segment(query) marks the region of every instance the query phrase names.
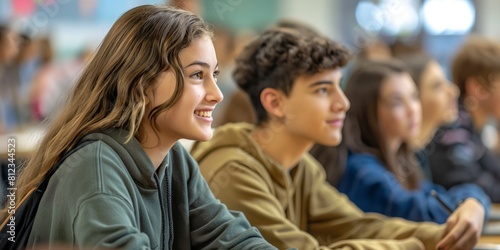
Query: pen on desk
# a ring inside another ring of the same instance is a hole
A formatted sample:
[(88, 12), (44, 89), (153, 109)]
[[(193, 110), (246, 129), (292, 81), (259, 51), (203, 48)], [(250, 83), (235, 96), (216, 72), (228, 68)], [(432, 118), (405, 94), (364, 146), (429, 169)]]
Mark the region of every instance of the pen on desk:
[(440, 197), (438, 193), (434, 190), (431, 190), (430, 194), (435, 198), (438, 202), (449, 214), (453, 213), (453, 209), (448, 206)]

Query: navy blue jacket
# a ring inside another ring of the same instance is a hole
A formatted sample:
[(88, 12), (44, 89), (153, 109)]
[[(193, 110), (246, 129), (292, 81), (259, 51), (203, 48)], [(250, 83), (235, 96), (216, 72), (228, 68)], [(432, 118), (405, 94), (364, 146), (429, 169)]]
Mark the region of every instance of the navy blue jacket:
[(395, 175), (387, 170), (381, 161), (372, 155), (363, 153), (357, 154), (349, 152), (345, 171), (338, 184), (338, 190), (345, 194), (360, 208), (366, 212), (374, 212), (393, 217), (399, 217), (414, 221), (431, 221), (439, 223), (445, 223), (449, 214), (438, 201), (434, 197), (430, 195), (431, 190), (435, 190), (444, 201), (454, 210), (464, 199), (471, 197), (475, 198), (482, 203), (485, 208), (487, 216), (489, 210), (490, 200), (480, 187), (473, 184), (466, 184), (458, 185), (448, 190), (427, 180), (423, 180), (421, 184), (421, 188), (417, 190), (408, 190), (400, 184)]
[(480, 186), (489, 196), (494, 203), (500, 203), (500, 160), (496, 158), (488, 148), (483, 144), (480, 133), (475, 128), (469, 113), (461, 105), (459, 111), (459, 117), (454, 123), (441, 127), (437, 132), (431, 143), (426, 148), (428, 156), (430, 168), (432, 174), (433, 182), (448, 188), (465, 183), (474, 183)]

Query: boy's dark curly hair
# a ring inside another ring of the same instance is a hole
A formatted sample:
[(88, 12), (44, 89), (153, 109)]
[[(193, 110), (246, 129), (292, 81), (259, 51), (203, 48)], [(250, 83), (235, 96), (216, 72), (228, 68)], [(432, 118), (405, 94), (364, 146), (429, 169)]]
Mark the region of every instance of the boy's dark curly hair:
[(268, 115), (260, 101), (260, 94), (266, 88), (273, 88), (282, 91), (285, 95), (289, 94), (297, 77), (304, 75), (311, 75), (326, 70), (334, 69), (346, 65), (350, 58), (350, 52), (344, 47), (338, 43), (328, 38), (319, 35), (307, 34), (301, 34), (297, 30), (285, 28), (271, 28), (247, 45), (236, 61), (236, 67), (233, 73), (234, 78), (239, 87), (245, 91), (249, 96), (257, 116), (257, 124), (260, 125), (269, 119)]

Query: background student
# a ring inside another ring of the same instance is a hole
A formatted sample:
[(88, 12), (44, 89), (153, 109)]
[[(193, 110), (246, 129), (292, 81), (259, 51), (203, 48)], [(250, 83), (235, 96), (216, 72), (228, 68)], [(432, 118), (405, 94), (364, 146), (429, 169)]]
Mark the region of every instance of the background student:
[(495, 157), (482, 141), (481, 132), (486, 122), (490, 118), (500, 122), (500, 44), (496, 41), (489, 40), (485, 38), (476, 38), (468, 41), (460, 48), (453, 59), (452, 68), (452, 75), (453, 81), (458, 87), (460, 91), (459, 102), (459, 113), (457, 121), (439, 129), (431, 143), (433, 150), (428, 150), (429, 164), (434, 182), (448, 188), (464, 183), (474, 183), (482, 187), (494, 203), (500, 203), (500, 159)]
[(242, 124), (229, 124), (215, 129), (212, 140), (195, 144), (191, 152), (200, 165), (200, 169), (215, 195), (231, 209), (243, 211), (251, 223), (256, 226), (266, 239), (279, 248), (296, 247), (300, 249), (420, 249), (433, 249), (437, 247), (463, 249), (472, 249), (479, 236), (482, 224), (471, 224), (458, 223), (456, 227), (451, 226), (447, 228), (431, 223), (416, 223), (398, 219), (390, 219), (377, 214), (364, 214), (358, 208), (326, 182), (323, 169), (307, 152), (316, 143), (336, 145), (341, 141), (343, 122), (349, 104), (340, 87), (341, 69), (349, 60), (349, 53), (345, 48), (325, 37), (305, 34), (293, 29), (272, 29), (265, 32), (247, 46), (238, 58), (234, 74), (236, 82), (250, 97), (257, 119), (257, 125)]
[[(395, 61), (367, 61), (359, 64), (347, 81), (346, 96), (351, 100), (351, 109), (347, 112), (345, 128), (343, 128), (344, 144), (337, 148), (318, 147), (312, 152), (327, 170), (331, 168), (340, 168), (334, 172), (339, 175), (338, 180), (330, 180), (339, 190), (344, 193), (359, 207), (366, 212), (374, 212), (415, 221), (430, 221), (441, 223), (448, 221), (448, 225), (460, 227), (471, 224), (480, 231), (482, 227), (485, 213), (491, 203), (480, 187), (472, 184), (463, 185), (447, 191), (443, 188), (424, 179), (420, 165), (415, 157), (411, 142), (420, 134), (421, 110), (417, 87), (401, 62)], [(436, 191), (455, 211), (449, 218), (449, 212), (431, 193), (432, 189)], [(325, 152), (337, 150), (337, 156), (344, 156), (343, 159), (329, 159), (331, 155)]]

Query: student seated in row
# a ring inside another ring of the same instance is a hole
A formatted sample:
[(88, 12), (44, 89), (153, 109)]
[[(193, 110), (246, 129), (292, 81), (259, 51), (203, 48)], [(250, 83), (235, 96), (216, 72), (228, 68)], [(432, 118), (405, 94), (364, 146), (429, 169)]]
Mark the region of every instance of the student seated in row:
[(458, 87), (460, 91), (459, 102), (459, 112), (458, 119), (453, 123), (442, 127), (436, 132), (436, 136), (432, 139), (433, 150), (429, 150), (429, 164), (434, 182), (448, 188), (464, 183), (474, 183), (482, 187), (489, 196), (493, 203), (500, 203), (500, 159), (493, 154), (484, 144), (481, 137), (481, 133), (488, 119), (492, 118), (496, 121), (500, 121), (500, 43), (486, 38), (475, 38), (466, 42), (457, 52), (452, 63), (452, 80)]
[[(424, 178), (420, 164), (414, 154), (412, 143), (419, 136), (422, 113), (417, 86), (400, 61), (366, 61), (359, 64), (347, 81), (345, 93), (351, 101), (351, 108), (347, 113), (343, 134), (344, 142), (337, 148), (318, 146), (312, 152), (327, 171), (338, 176), (338, 180), (329, 180), (340, 192), (344, 193), (360, 208), (366, 212), (375, 212), (394, 217), (399, 217), (414, 221), (430, 221), (441, 223), (448, 221), (448, 225), (464, 226), (467, 222), (481, 229), (490, 201), (481, 188), (473, 184), (464, 184), (448, 191)], [(428, 84), (448, 84), (438, 64), (430, 64), (420, 84), (424, 98), (429, 99)], [(456, 96), (445, 92), (443, 108), (435, 104), (433, 108), (446, 110), (453, 108), (447, 106), (456, 101)], [(455, 212), (451, 214), (438, 199), (443, 199)], [(440, 89), (433, 89), (434, 95)], [(439, 198), (431, 195), (434, 191)], [(427, 83), (428, 78), (433, 79)], [(433, 129), (437, 129), (437, 123)]]
[(456, 227), (446, 227), (432, 223), (417, 223), (395, 218), (390, 218), (374, 213), (367, 215), (326, 182), (324, 170), (307, 152), (316, 143), (333, 146), (341, 142), (343, 122), (350, 105), (339, 85), (342, 76), (341, 69), (349, 60), (349, 53), (345, 48), (327, 38), (316, 35), (305, 35), (292, 29), (269, 29), (249, 44), (238, 58), (234, 75), (237, 84), (249, 95), (258, 120), (256, 126), (248, 124), (228, 124), (216, 129), (211, 141), (195, 143), (191, 152), (200, 165), (201, 171), (215, 195), (231, 209), (242, 211), (252, 224), (258, 228), (266, 240), (279, 248), (296, 247), (300, 249), (435, 249), (439, 247), (447, 249), (472, 249), (479, 237), (481, 225), (458, 223)]
[[(211, 33), (206, 24), (197, 16), (188, 12), (164, 6), (143, 5), (129, 10), (119, 18), (107, 34), (94, 57), (83, 71), (62, 111), (49, 127), (41, 143), (19, 177), (17, 197), (23, 197), (40, 182), (43, 177), (60, 158), (83, 140), (92, 141), (69, 156), (52, 177), (38, 209), (28, 243), (29, 250), (37, 246), (94, 249), (276, 249), (264, 240), (259, 232), (248, 223), (243, 214), (230, 211), (214, 197), (199, 171), (197, 164), (177, 141), (182, 138), (194, 140), (207, 140), (212, 137), (211, 112), (223, 97), (217, 85), (218, 66)], [(10, 216), (3, 210), (2, 219)]]

